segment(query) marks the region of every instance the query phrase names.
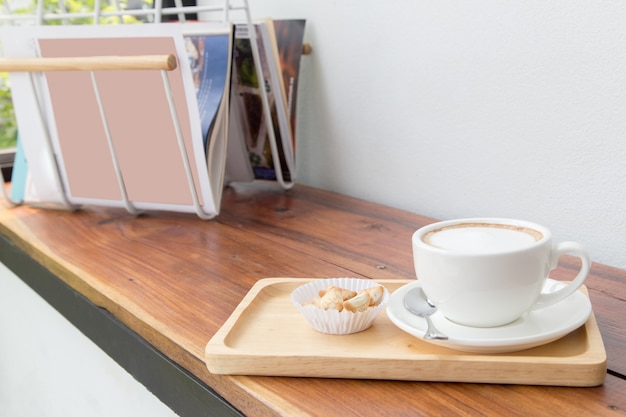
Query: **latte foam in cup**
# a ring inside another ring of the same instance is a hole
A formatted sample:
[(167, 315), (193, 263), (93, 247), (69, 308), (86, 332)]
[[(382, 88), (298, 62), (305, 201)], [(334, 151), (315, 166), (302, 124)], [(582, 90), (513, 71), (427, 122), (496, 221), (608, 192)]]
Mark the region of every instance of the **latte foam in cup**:
[(437, 248), (468, 253), (484, 253), (503, 252), (522, 249), (531, 245), (545, 237), (541, 231), (528, 227), (505, 224), (487, 223), (461, 223), (436, 229), (425, 234), (421, 239), (426, 243)]

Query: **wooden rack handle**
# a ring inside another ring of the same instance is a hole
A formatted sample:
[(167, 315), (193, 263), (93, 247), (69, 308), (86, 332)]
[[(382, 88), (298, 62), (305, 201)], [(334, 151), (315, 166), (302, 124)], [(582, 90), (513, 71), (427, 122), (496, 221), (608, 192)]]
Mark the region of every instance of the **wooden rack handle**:
[(5, 72), (30, 72), (53, 71), (89, 70), (165, 70), (170, 71), (176, 69), (177, 65), (176, 57), (172, 54), (166, 55), (111, 56), (74, 57), (34, 58), (4, 58), (0, 59), (0, 71)]

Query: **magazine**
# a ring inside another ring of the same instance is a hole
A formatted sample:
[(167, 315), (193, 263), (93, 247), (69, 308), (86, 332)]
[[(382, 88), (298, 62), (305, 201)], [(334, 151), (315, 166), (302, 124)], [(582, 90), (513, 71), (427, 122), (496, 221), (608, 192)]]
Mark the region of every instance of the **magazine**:
[[(234, 52), (231, 79), (231, 118), (238, 117), (241, 132), (231, 131), (229, 139), (232, 146), (244, 142), (255, 179), (277, 180), (277, 169), (285, 181), (293, 181), (295, 177), (295, 168), (291, 129), (289, 123), (281, 73), (275, 53), (275, 42), (269, 30), (267, 21), (254, 22), (261, 68), (263, 72), (264, 86), (259, 85), (247, 24), (236, 24), (235, 31)], [(262, 100), (260, 88), (264, 88), (269, 106), (271, 121), (270, 125), (274, 133), (277, 159), (272, 150), (272, 144)], [(275, 160), (279, 161), (280, 166), (276, 167)], [(237, 136), (243, 133), (243, 137)]]
[[(37, 90), (34, 95), (23, 73), (11, 73), (12, 90), (17, 119), (31, 176), (41, 199), (50, 202), (59, 194), (66, 195), (72, 205), (92, 204), (114, 206), (125, 206), (123, 191), (127, 191), (127, 199), (139, 210), (201, 211), (209, 216), (218, 214), (223, 183), (227, 122), (221, 124), (220, 117), (226, 117), (228, 112), (218, 110), (228, 106), (228, 98), (217, 105), (218, 115), (209, 117), (210, 122), (202, 123), (185, 42), (180, 24), (163, 25), (101, 26), (47, 26), (23, 28), (17, 27), (6, 28), (2, 31), (5, 54), (12, 57), (47, 57), (175, 54), (179, 66), (165, 75), (172, 92), (172, 98), (177, 118), (173, 118), (165, 90), (161, 71), (141, 70), (93, 71), (103, 108), (106, 112), (106, 128), (100, 113), (89, 71), (51, 71), (37, 77)], [(58, 171), (63, 187), (56, 187), (42, 171)], [(33, 123), (32, 112), (39, 107), (44, 111), (42, 123)], [(227, 97), (229, 73), (226, 69), (222, 94)], [(52, 145), (54, 156), (45, 155), (47, 135)], [(221, 132), (224, 140), (214, 142), (215, 132)], [(207, 100), (204, 111), (215, 111), (215, 105), (211, 110)], [(48, 160), (42, 165), (31, 161)], [(177, 141), (177, 129), (183, 141)], [(107, 129), (112, 143), (107, 143)], [(117, 173), (123, 177), (122, 185)]]
[(215, 183), (214, 193), (219, 194), (215, 200), (220, 201), (226, 173), (228, 131), (230, 126), (229, 120), (230, 94), (230, 78), (232, 58), (233, 34), (233, 25), (227, 24), (184, 23), (182, 27), (190, 68), (194, 82), (199, 111), (204, 148), (206, 153), (209, 176)]
[(292, 132), (293, 149), (295, 153), (296, 143), (296, 130), (297, 100), (300, 66), (303, 49), (305, 25), (306, 21), (303, 19), (281, 19), (279, 20), (273, 20), (273, 24), (280, 65), (286, 98), (287, 110)]

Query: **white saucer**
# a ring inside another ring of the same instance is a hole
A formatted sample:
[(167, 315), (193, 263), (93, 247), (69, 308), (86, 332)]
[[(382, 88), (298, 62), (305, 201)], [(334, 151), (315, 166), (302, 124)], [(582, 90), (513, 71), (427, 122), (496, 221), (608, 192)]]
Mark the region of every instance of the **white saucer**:
[[(519, 351), (551, 342), (564, 336), (584, 324), (590, 316), (592, 310), (589, 298), (579, 290), (562, 301), (547, 307), (525, 313), (522, 317), (511, 323), (503, 326), (488, 328), (479, 328), (465, 326), (449, 321), (439, 310), (430, 317), (438, 330), (448, 336), (449, 340), (425, 340), (425, 341), (458, 350), (475, 353), (501, 353)], [(426, 329), (426, 320), (411, 313), (404, 307), (404, 295), (413, 288), (421, 286), (420, 281), (415, 281), (398, 288), (391, 296), (386, 308), (387, 316), (397, 327), (414, 336), (422, 339)], [(564, 285), (558, 281), (548, 279), (542, 292), (552, 292)]]

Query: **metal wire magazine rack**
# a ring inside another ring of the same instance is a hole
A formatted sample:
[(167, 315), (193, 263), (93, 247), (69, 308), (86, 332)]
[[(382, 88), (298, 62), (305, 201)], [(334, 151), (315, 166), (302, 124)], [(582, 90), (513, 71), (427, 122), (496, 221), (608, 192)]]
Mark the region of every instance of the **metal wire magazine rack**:
[[(155, 0), (153, 6), (134, 9), (123, 9), (118, 0), (109, 0), (107, 9), (103, 9), (102, 0), (95, 0), (93, 10), (85, 12), (67, 12), (45, 13), (43, 0), (37, 0), (35, 13), (14, 13), (11, 9), (11, 3), (25, 3), (19, 0), (12, 2), (3, 0), (0, 12), (0, 25), (43, 25), (48, 21), (55, 21), (68, 26), (74, 19), (91, 19), (94, 25), (98, 25), (104, 19), (118, 19), (122, 24), (125, 16), (131, 16), (149, 23), (159, 23), (166, 20), (176, 19), (181, 22), (185, 22), (188, 15), (209, 14), (213, 20), (217, 15), (222, 22), (232, 22), (233, 14), (243, 13), (250, 39), (250, 44), (259, 86), (265, 85), (263, 72), (248, 0), (241, 0), (237, 5), (230, 0), (215, 0), (208, 4), (193, 6), (183, 5), (181, 0), (174, 0), (174, 7), (164, 7), (163, 0)], [(219, 208), (219, 202), (216, 212), (205, 210), (200, 203), (199, 193), (191, 171), (188, 153), (180, 131), (180, 126), (167, 75), (168, 71), (172, 70), (172, 57), (164, 56), (137, 56), (124, 62), (114, 62), (107, 60), (80, 60), (69, 64), (74, 66), (81, 65), (81, 70), (90, 72), (93, 83), (93, 87), (99, 106), (120, 191), (125, 209), (131, 214), (136, 215), (141, 213), (129, 198), (125, 188), (124, 176), (119, 166), (115, 148), (112, 144), (108, 128), (106, 115), (100, 99), (99, 88), (94, 76), (94, 70), (109, 69), (132, 69), (139, 65), (143, 68), (162, 72), (163, 85), (168, 101), (182, 160), (186, 172), (187, 184), (191, 193), (195, 213), (203, 220), (214, 218)], [(276, 180), (285, 189), (292, 188), (295, 178), (295, 171), (287, 182), (283, 176), (275, 132), (267, 93), (264, 88), (259, 88), (266, 128), (273, 161), (276, 171)], [(53, 62), (51, 58), (37, 58), (37, 63), (11, 60), (3, 60), (1, 71), (25, 71), (29, 73), (32, 82), (32, 73), (36, 72), (67, 69), (68, 63)], [(62, 195), (62, 207), (69, 209), (74, 209), (65, 192), (59, 166), (55, 158), (49, 136), (46, 145), (51, 164), (55, 167), (54, 180)], [(23, 204), (23, 200), (13, 200), (2, 186), (3, 197), (13, 205)], [(60, 10), (65, 11), (64, 0), (58, 0)], [(41, 104), (37, 108), (39, 119), (43, 118)], [(116, 68), (104, 68), (108, 65)]]

